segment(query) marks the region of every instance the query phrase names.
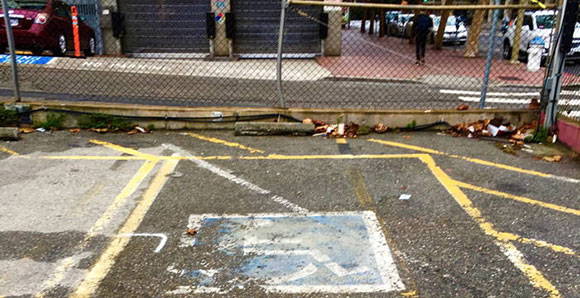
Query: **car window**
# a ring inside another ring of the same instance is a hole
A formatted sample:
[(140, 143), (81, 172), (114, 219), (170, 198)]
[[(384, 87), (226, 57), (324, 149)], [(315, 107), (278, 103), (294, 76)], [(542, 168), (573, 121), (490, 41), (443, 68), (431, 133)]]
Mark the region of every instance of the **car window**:
[(34, 10), (44, 10), (47, 5), (48, 0), (9, 0), (8, 3), (8, 7), (11, 9), (15, 9)]
[(524, 17), (524, 24), (522, 25), (527, 26), (529, 26), (530, 29), (533, 29), (533, 23), (532, 18), (533, 17), (525, 15), (527, 16)]
[(536, 16), (536, 24), (537, 22), (538, 29), (552, 29), (554, 25), (555, 21), (555, 19), (554, 15), (540, 15)]

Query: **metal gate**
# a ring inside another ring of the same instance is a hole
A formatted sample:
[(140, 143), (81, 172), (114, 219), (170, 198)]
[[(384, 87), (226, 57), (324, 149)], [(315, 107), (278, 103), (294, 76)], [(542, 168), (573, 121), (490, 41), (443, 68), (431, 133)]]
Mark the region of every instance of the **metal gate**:
[[(281, 0), (232, 0), (232, 5), (235, 21), (235, 27), (234, 50), (236, 54), (249, 54), (276, 53), (277, 49), (278, 30), (280, 20)], [(319, 24), (307, 20), (290, 9), (286, 16), (286, 33), (284, 37), (284, 53), (320, 53), (321, 49), (319, 30)], [(302, 8), (307, 14), (318, 18), (322, 12), (322, 8), (312, 6)]]
[(210, 48), (206, 33), (206, 15), (210, 10), (210, 0), (124, 0), (118, 2), (125, 19), (125, 35), (123, 39), (124, 52), (129, 53), (208, 53)]

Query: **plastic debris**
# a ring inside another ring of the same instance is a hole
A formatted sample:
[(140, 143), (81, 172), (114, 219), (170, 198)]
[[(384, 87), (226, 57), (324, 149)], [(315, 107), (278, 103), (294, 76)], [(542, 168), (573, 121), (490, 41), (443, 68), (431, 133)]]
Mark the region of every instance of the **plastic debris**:
[(410, 194), (402, 194), (401, 196), (400, 194), (399, 200), (408, 200), (412, 197), (411, 196)]
[(44, 128), (37, 128), (36, 131), (39, 132), (45, 132), (48, 131)]

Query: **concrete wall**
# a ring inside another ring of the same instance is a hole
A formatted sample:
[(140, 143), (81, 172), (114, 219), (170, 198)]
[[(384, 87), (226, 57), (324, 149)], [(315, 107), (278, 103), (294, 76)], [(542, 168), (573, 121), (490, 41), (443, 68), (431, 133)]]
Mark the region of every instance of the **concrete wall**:
[(110, 20), (112, 19), (110, 13), (113, 12), (118, 11), (117, 0), (101, 0), (101, 5), (102, 9), (100, 19), (101, 17), (101, 28), (103, 44), (103, 54), (108, 55), (118, 55), (122, 54), (121, 40), (113, 36), (113, 32)]

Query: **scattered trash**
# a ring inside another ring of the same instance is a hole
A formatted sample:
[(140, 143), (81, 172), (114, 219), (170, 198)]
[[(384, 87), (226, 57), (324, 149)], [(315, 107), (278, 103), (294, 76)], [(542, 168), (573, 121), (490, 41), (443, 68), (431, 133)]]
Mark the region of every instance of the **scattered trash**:
[(314, 124), (312, 119), (308, 118), (305, 119), (301, 122), (304, 124)]
[(67, 130), (71, 133), (78, 133), (82, 130), (79, 128), (75, 128)]
[(37, 128), (36, 131), (39, 132), (45, 132), (48, 131), (44, 128)]
[(94, 132), (101, 133), (106, 133), (110, 130), (107, 128), (90, 128), (89, 130)]
[(553, 156), (545, 156), (541, 159), (549, 162), (560, 162), (562, 160), (562, 156), (560, 155), (555, 155)]
[(463, 111), (464, 110), (468, 110), (469, 108), (469, 106), (465, 104), (461, 104), (457, 106), (456, 109), (457, 110)]
[(410, 194), (402, 194), (401, 196), (400, 194), (399, 200), (408, 200), (412, 197), (411, 196)]
[(32, 133), (36, 131), (34, 128), (21, 128), (19, 129), (20, 133), (27, 134)]
[(176, 171), (173, 172), (169, 174), (166, 175), (173, 178), (178, 178), (183, 177), (184, 174), (180, 172)]
[(380, 134), (385, 133), (387, 132), (389, 128), (383, 123), (378, 123), (372, 128), (375, 133), (379, 133)]
[(521, 150), (528, 153), (533, 153), (535, 152), (531, 149), (526, 148), (522, 148)]
[(190, 229), (192, 228), (188, 229), (187, 228), (186, 234), (191, 236), (195, 236), (196, 235), (198, 231), (194, 229)]
[[(304, 121), (308, 122), (312, 121), (315, 126), (315, 134), (312, 136), (323, 136), (341, 138), (347, 137), (350, 138), (356, 138), (358, 135), (360, 126), (357, 124), (351, 122), (347, 124), (342, 123), (334, 125), (330, 125), (322, 121), (309, 119), (305, 119)], [(369, 134), (371, 129), (367, 127), (363, 133)]]

